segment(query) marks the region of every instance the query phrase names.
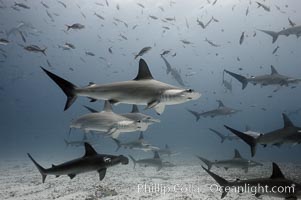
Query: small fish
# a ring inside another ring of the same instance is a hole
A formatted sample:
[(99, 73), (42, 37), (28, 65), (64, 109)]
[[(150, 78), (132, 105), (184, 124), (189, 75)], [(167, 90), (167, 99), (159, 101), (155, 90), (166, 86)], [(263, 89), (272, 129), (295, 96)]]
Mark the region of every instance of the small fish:
[(79, 23), (77, 23), (70, 25), (66, 25), (67, 27), (67, 31), (70, 29), (78, 29), (79, 30), (85, 28), (85, 26)]
[(167, 30), (170, 30), (170, 28), (166, 26), (163, 26), (161, 27)]
[(244, 33), (243, 31), (240, 37), (239, 44), (241, 45), (243, 43), (244, 39)]
[(100, 15), (95, 12), (94, 15), (98, 17), (99, 19), (104, 20), (106, 19), (104, 17)]
[(108, 0), (105, 0), (107, 6), (109, 7), (109, 5)]
[(170, 50), (165, 50), (159, 55), (163, 56), (166, 55), (170, 53)]
[(151, 15), (149, 15), (150, 18), (156, 20), (158, 19), (158, 17)]
[(206, 28), (203, 22), (201, 21), (197, 18), (197, 22), (199, 26), (200, 25), (204, 30)]
[(270, 8), (267, 6), (259, 2), (255, 2), (258, 4), (258, 8), (261, 7), (265, 10), (265, 11), (270, 12)]
[(86, 15), (82, 12), (80, 12), (83, 17), (86, 18)]
[(211, 46), (215, 47), (219, 47), (221, 46), (214, 43), (206, 38), (205, 41), (211, 45)]
[(172, 17), (166, 17), (165, 20), (170, 21), (176, 21), (175, 17), (171, 18)]
[(279, 46), (278, 46), (273, 50), (272, 54), (275, 54), (279, 48)]
[(137, 28), (138, 26), (139, 25), (134, 25), (132, 28), (133, 30)]
[(30, 7), (25, 4), (21, 3), (17, 3), (15, 2), (14, 6), (18, 6), (18, 7), (26, 9), (30, 9)]
[(67, 8), (67, 5), (61, 1), (56, 1), (63, 6), (65, 8)]
[(182, 43), (187, 44), (191, 44), (193, 43), (187, 40), (180, 40)]
[(175, 53), (171, 56), (174, 57), (176, 56), (176, 53)]
[(70, 72), (71, 71), (73, 71), (75, 70), (71, 67), (69, 67)]
[(137, 3), (138, 6), (142, 8), (146, 8), (145, 7), (143, 4), (139, 3)]
[(1, 38), (0, 39), (0, 45), (5, 45), (9, 44), (9, 41), (5, 39)]
[(217, 3), (217, 0), (216, 0), (211, 4), (214, 5)]
[(54, 22), (54, 18), (53, 17), (48, 11), (47, 9), (46, 12), (47, 16), (51, 19), (50, 20)]
[(248, 15), (249, 11), (249, 5), (246, 10), (246, 17)]
[(293, 27), (297, 24), (293, 22), (292, 22), (290, 18), (288, 18), (289, 24)]
[(148, 47), (150, 46), (146, 47), (145, 47), (140, 50), (138, 54), (136, 54), (134, 58), (136, 59), (138, 57), (143, 55), (152, 49), (152, 47)]
[(18, 31), (24, 43), (26, 43), (26, 39), (22, 32), (20, 31)]
[(49, 6), (45, 3), (42, 1), (40, 2), (45, 8), (49, 9)]
[(104, 4), (97, 2), (94, 3), (99, 6), (104, 6)]
[(91, 56), (95, 56), (95, 54), (91, 52), (87, 51), (86, 50), (85, 54)]
[(46, 53), (45, 52), (47, 48), (42, 49), (36, 45), (30, 45), (23, 48), (26, 50), (32, 52), (39, 53), (37, 52), (43, 53), (46, 57)]
[(121, 34), (120, 33), (120, 37), (121, 37), (126, 40), (128, 40), (127, 37)]
[(124, 24), (126, 28), (128, 28), (128, 24), (125, 22), (122, 23)]
[(241, 58), (237, 57), (237, 61), (240, 61), (240, 59)]
[(157, 7), (163, 12), (165, 11), (163, 7), (161, 6)]
[(65, 42), (65, 46), (69, 47), (67, 48), (75, 49), (75, 46), (73, 44)]
[(81, 57), (80, 56), (80, 60), (85, 63), (87, 62)]
[(109, 47), (108, 49), (109, 53), (113, 54), (112, 47)]
[(256, 35), (256, 31), (254, 31), (253, 36), (254, 38)]
[(119, 10), (120, 10), (120, 7), (118, 3), (116, 5), (116, 9)]

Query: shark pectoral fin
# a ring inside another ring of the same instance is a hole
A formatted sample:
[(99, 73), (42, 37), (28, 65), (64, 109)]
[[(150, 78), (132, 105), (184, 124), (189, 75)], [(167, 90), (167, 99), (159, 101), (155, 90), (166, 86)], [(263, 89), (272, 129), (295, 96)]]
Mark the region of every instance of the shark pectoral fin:
[(69, 179), (72, 179), (77, 175), (75, 174), (69, 174), (67, 175), (71, 178)]
[(105, 178), (107, 168), (102, 169), (98, 170), (99, 176), (100, 181), (103, 180), (104, 176)]
[(165, 105), (163, 104), (159, 104), (153, 108), (155, 109), (155, 110), (158, 115), (160, 115), (164, 112), (165, 108)]
[(110, 135), (117, 131), (117, 128), (113, 127), (109, 129), (106, 133), (106, 134)]
[(112, 128), (108, 130), (107, 134), (111, 136), (111, 137), (115, 139), (119, 137), (120, 133), (120, 130), (119, 132), (117, 128)]
[(161, 102), (157, 100), (155, 100), (150, 102), (149, 102), (145, 108), (145, 110), (148, 109), (153, 108), (159, 104)]

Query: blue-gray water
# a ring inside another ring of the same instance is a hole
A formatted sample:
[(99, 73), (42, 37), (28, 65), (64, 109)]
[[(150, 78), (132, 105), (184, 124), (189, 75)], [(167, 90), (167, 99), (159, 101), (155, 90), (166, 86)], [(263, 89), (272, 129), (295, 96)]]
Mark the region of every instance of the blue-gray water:
[[(201, 98), (184, 104), (168, 106), (162, 116), (157, 116), (153, 110), (143, 110), (143, 106), (138, 107), (144, 112), (160, 119), (161, 123), (150, 126), (145, 133), (145, 139), (154, 145), (162, 147), (167, 144), (177, 151), (190, 152), (191, 160), (195, 160), (194, 155), (199, 154), (215, 159), (231, 156), (234, 148), (238, 148), (245, 157), (250, 157), (249, 147), (240, 141), (220, 143), (219, 138), (207, 129), (214, 128), (226, 134), (230, 133), (223, 128), (224, 123), (239, 130), (244, 130), (245, 125), (249, 125), (254, 131), (266, 132), (282, 127), (283, 123), (281, 113), (300, 109), (301, 89), (298, 84), (296, 88), (282, 87), (276, 92), (272, 92), (278, 87), (274, 86), (263, 87), (250, 85), (243, 91), (240, 83), (232, 78), (233, 92), (226, 92), (222, 85), (223, 69), (246, 75), (270, 74), (270, 65), (274, 65), (280, 74), (301, 78), (300, 40), (293, 36), (280, 36), (273, 45), (271, 37), (257, 30), (261, 29), (277, 31), (290, 27), (288, 17), (299, 26), (301, 22), (301, 17), (298, 9), (301, 5), (300, 1), (286, 0), (264, 1), (271, 9), (270, 13), (258, 7), (254, 1), (218, 0), (214, 6), (211, 2), (198, 0), (180, 1), (168, 1), (150, 0), (146, 1), (118, 0), (108, 1), (109, 7), (103, 0), (87, 1), (64, 1), (67, 9), (56, 1), (43, 1), (49, 6), (47, 10), (38, 0), (19, 1), (28, 5), (31, 9), (12, 10), (13, 1), (2, 0), (0, 12), (0, 38), (7, 38), (11, 43), (0, 46), (8, 57), (0, 56), (0, 112), (1, 135), (0, 144), (1, 160), (10, 159), (27, 159), (26, 152), (55, 161), (57, 157), (71, 158), (82, 153), (82, 148), (66, 148), (63, 139), (74, 139), (82, 137), (82, 131), (74, 131), (69, 138), (68, 133), (71, 120), (87, 112), (81, 105), (88, 105), (101, 110), (104, 102), (90, 103), (87, 98), (80, 97), (69, 110), (62, 112), (66, 98), (63, 93), (45, 74), (40, 68), (40, 65), (80, 86), (86, 86), (89, 82), (102, 83), (109, 83), (126, 80), (130, 80), (136, 76), (139, 59), (134, 60), (134, 55), (144, 46), (152, 46), (151, 50), (143, 56), (150, 68), (155, 79), (178, 86), (177, 82), (167, 75), (164, 63), (160, 56), (163, 50), (171, 49), (171, 53), (166, 57), (173, 67), (179, 69), (187, 87), (203, 93)], [(301, 146), (284, 145), (280, 148), (275, 147), (259, 148), (255, 158), (259, 160), (300, 163)], [(243, 111), (231, 117), (202, 118), (197, 123), (194, 117), (186, 111), (186, 107), (198, 111), (206, 111), (217, 107), (216, 100), (221, 100), (229, 106)], [(95, 137), (98, 141), (97, 149), (101, 152), (114, 153), (116, 146), (109, 138)], [(35, 28), (22, 28), (26, 38), (26, 44), (22, 40), (18, 32), (7, 37), (5, 33), (23, 22), (30, 24)], [(26, 52), (20, 45), (28, 46), (32, 44), (47, 48), (46, 54)], [(132, 110), (130, 105), (121, 104), (113, 107), (115, 112), (122, 113)], [(66, 24), (80, 23), (85, 25), (84, 29), (66, 31)], [(213, 15), (219, 22), (212, 22), (204, 29), (196, 23), (197, 18), (206, 23)], [(76, 49), (64, 51), (57, 46), (69, 42), (75, 45)], [(300, 113), (289, 116), (295, 125), (301, 126)], [(121, 139), (125, 140), (138, 137), (139, 132), (122, 134)], [(206, 37), (221, 47), (213, 47), (204, 41)], [(176, 21), (164, 22), (160, 19), (175, 16)], [(242, 32), (246, 32), (242, 46), (238, 43)], [(104, 16), (104, 21), (95, 16), (94, 12)], [(192, 44), (185, 45), (179, 40), (189, 40)], [(94, 52), (94, 57), (85, 55), (86, 51)], [(54, 22), (46, 15), (46, 9), (53, 17)], [(118, 22), (114, 18), (122, 19), (128, 26)], [(276, 54), (271, 54), (278, 44), (279, 48)], [(158, 16), (157, 20), (151, 19), (149, 15)], [(184, 76), (192, 72), (196, 73), (192, 76)], [(230, 75), (224, 75), (227, 80), (231, 79)], [(121, 38), (120, 34), (125, 35), (127, 40)], [(170, 30), (165, 30), (162, 26), (168, 26)], [(136, 4), (143, 3), (144, 9)], [(246, 10), (249, 6), (249, 13), (246, 17)], [(52, 69), (47, 64), (47, 60), (51, 63)], [(181, 154), (177, 156), (189, 156), (189, 154)], [(111, 46), (113, 53), (107, 51)], [(115, 8), (118, 2), (120, 9)], [(96, 5), (96, 1), (104, 5)], [(176, 53), (175, 58), (170, 55)]]

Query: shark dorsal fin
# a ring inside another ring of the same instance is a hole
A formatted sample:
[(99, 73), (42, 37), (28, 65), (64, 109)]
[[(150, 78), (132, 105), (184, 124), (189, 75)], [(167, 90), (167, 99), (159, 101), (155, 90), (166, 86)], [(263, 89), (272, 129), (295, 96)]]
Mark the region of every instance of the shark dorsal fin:
[(144, 139), (143, 132), (141, 132), (139, 136), (138, 140), (143, 140)]
[(142, 59), (140, 59), (139, 64), (139, 68), (138, 73), (136, 77), (137, 78), (132, 79), (137, 81), (142, 80), (153, 79), (153, 77), (150, 71), (146, 62)]
[(234, 158), (242, 158), (238, 150), (236, 148), (234, 151)]
[(132, 108), (131, 114), (132, 113), (139, 113), (139, 110), (137, 105), (133, 105)]
[(159, 153), (156, 151), (154, 153), (154, 158), (156, 159), (160, 159)]
[(85, 147), (85, 153), (84, 157), (97, 155), (97, 152), (95, 150), (89, 143), (86, 142), (84, 143)]
[(110, 112), (112, 112), (112, 108), (111, 104), (107, 99), (104, 104), (104, 106), (103, 111)]
[(271, 66), (271, 75), (278, 74), (278, 73), (274, 66), (272, 64)]
[(273, 163), (273, 170), (272, 174), (270, 178), (271, 179), (283, 178), (284, 179), (285, 178), (279, 167), (276, 163)]
[(283, 113), (282, 115), (284, 123), (284, 128), (287, 127), (293, 127), (294, 125), (291, 121), (286, 114)]
[(217, 100), (219, 109), (220, 107), (224, 107), (224, 105), (222, 101), (221, 100)]

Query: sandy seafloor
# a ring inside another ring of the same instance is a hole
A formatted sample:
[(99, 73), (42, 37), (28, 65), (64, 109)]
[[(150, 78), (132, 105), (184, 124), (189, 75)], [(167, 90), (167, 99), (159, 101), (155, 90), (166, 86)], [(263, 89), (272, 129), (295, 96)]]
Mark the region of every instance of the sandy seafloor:
[[(63, 176), (56, 178), (53, 176), (47, 176), (45, 183), (43, 185), (40, 174), (33, 164), (28, 160), (21, 161), (15, 160), (6, 160), (0, 162), (0, 200), (42, 200), (47, 199), (70, 200), (121, 199), (192, 199), (220, 199), (221, 193), (217, 192), (211, 192), (209, 188), (209, 184), (215, 184), (215, 182), (201, 167), (200, 162), (195, 162), (188, 165), (183, 162), (176, 162), (177, 167), (164, 168), (157, 172), (155, 168), (149, 167), (148, 168), (137, 166), (134, 170), (132, 161), (127, 166), (123, 165), (119, 165), (108, 169), (106, 176), (103, 181), (99, 181), (97, 172), (93, 172), (77, 175), (72, 181), (68, 176)], [(252, 168), (246, 175), (243, 171), (232, 169), (226, 170), (213, 167), (212, 171), (229, 180), (260, 177), (265, 177), (271, 175), (271, 163), (265, 163), (263, 167)], [(287, 163), (279, 163), (280, 167), (287, 178), (294, 178), (295, 181), (301, 180), (301, 166)], [(258, 199), (250, 194), (246, 194), (228, 193), (225, 199)], [(141, 188), (145, 183), (148, 186), (154, 186), (161, 188), (161, 192), (155, 191), (152, 192), (146, 191), (142, 188), (139, 193), (138, 188), (139, 183)], [(43, 167), (48, 167), (52, 164), (45, 160), (37, 160)], [(163, 186), (172, 188), (170, 192), (163, 193)], [(270, 197), (264, 196), (263, 199), (275, 199), (274, 197)], [(181, 187), (184, 190), (190, 190), (181, 192)], [(173, 190), (176, 186), (176, 192)]]

